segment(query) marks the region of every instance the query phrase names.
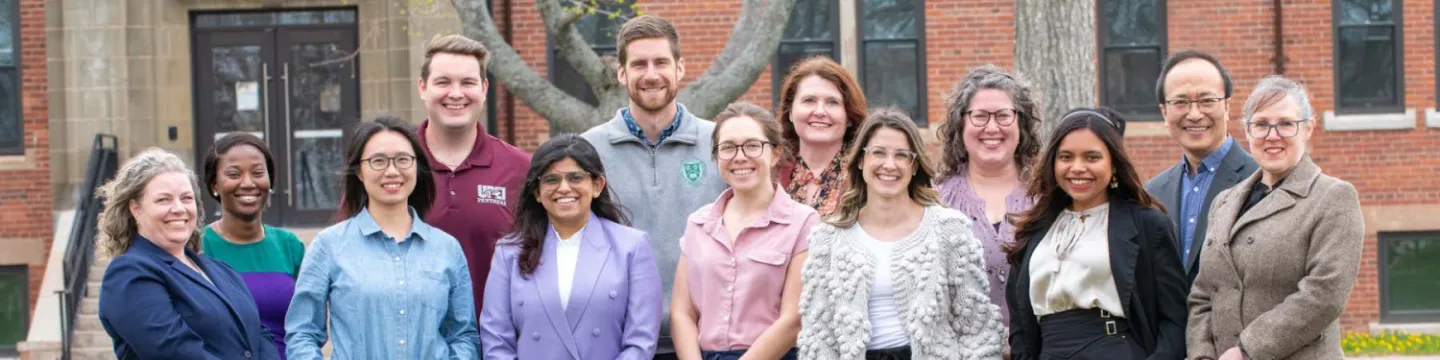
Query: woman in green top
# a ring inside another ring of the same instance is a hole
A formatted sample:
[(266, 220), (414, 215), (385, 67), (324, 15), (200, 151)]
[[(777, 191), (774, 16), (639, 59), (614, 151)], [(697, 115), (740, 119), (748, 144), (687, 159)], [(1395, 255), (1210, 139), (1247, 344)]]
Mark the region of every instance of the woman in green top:
[(205, 254), (230, 266), (240, 273), (250, 290), (259, 310), (262, 323), (269, 332), (283, 359), (285, 353), (284, 319), (294, 292), (295, 278), (304, 256), (304, 245), (295, 234), (287, 230), (262, 225), (262, 214), (270, 198), (274, 161), (264, 141), (250, 133), (234, 132), (216, 141), (204, 158), (203, 175), (209, 194), (220, 203), (221, 218), (205, 227), (202, 236), (202, 249)]

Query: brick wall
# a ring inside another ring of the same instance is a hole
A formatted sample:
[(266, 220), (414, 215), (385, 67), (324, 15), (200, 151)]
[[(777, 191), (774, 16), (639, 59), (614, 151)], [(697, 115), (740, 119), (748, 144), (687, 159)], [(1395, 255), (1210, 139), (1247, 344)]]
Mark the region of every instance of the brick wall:
[[(1416, 130), (1326, 132), (1322, 125), (1313, 140), (1313, 159), (1328, 173), (1353, 183), (1359, 190), (1363, 207), (1416, 204), (1440, 204), (1440, 130), (1424, 127), (1423, 109), (1436, 107), (1434, 10), (1432, 0), (1403, 0), (1404, 94), (1406, 107), (1416, 109)], [(1167, 0), (1167, 50), (1198, 49), (1213, 53), (1229, 68), (1236, 85), (1231, 107), (1230, 133), (1239, 141), (1246, 139), (1239, 124), (1244, 100), (1261, 77), (1275, 72), (1275, 10), (1270, 1), (1240, 0)], [(1012, 1), (983, 1), (949, 2), (931, 1), (926, 3), (926, 53), (929, 114), (933, 125), (943, 120), (944, 99), (956, 82), (969, 68), (985, 63), (1013, 67), (1014, 18)], [(1331, 2), (1327, 0), (1283, 0), (1284, 74), (1309, 86), (1317, 120), (1335, 105)], [(720, 51), (739, 13), (739, 4), (728, 0), (691, 0), (682, 5), (676, 0), (642, 1), (644, 12), (669, 18), (679, 29), (688, 72), (681, 85), (699, 76)], [(1379, 294), (1375, 229), (1368, 229), (1360, 277), (1342, 320), (1346, 330), (1364, 330), (1367, 324), (1379, 320)], [(1127, 139), (1127, 149), (1145, 177), (1154, 176), (1180, 159), (1178, 147), (1160, 123), (1134, 119), (1138, 134)], [(545, 75), (547, 58), (543, 25), (531, 1), (517, 1), (514, 6), (515, 47), (537, 72)], [(531, 150), (546, 138), (548, 128), (539, 116), (518, 104), (516, 114), (516, 144)], [(772, 76), (768, 69), (742, 98), (762, 106), (770, 107)]]
[[(0, 237), (1, 241), (25, 242), (24, 248), (34, 248), (32, 242), (42, 242), (47, 255), (53, 237), (50, 187), (46, 60), (44, 0), (19, 0), (19, 25), (20, 41), (17, 45), (20, 56), (21, 110), (24, 127), (25, 156), (13, 156), (14, 165), (0, 170), (0, 220)], [(32, 264), (29, 269), (29, 295), (32, 309), (36, 300), (45, 270), (45, 257), (30, 260)], [(4, 248), (15, 249), (17, 244), (6, 244)]]

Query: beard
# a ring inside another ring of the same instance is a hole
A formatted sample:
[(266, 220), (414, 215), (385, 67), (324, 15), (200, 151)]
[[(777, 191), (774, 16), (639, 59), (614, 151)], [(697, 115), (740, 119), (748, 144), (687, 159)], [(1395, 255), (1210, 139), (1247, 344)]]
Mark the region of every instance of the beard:
[(657, 112), (662, 110), (673, 102), (678, 94), (673, 84), (666, 83), (663, 95), (659, 98), (647, 98), (647, 94), (641, 91), (639, 86), (631, 86), (628, 90), (629, 100), (641, 109), (647, 112)]

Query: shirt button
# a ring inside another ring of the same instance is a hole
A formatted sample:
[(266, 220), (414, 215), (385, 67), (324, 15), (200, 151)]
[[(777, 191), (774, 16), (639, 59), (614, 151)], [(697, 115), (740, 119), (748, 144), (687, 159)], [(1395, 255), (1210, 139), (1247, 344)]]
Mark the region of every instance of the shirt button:
[(243, 354), (244, 357), (247, 358), (247, 359), (252, 357), (252, 355), (250, 351), (245, 351)]
[(1194, 219), (1193, 217), (1189, 219), (1189, 223), (1194, 224), (1195, 222), (1195, 217)]
[[(1197, 187), (1193, 187), (1192, 190), (1194, 192), (1198, 192), (1199, 190), (1198, 185)], [(453, 196), (453, 191), (452, 194)]]
[(617, 292), (612, 290), (612, 291), (609, 292), (609, 297), (613, 299), (618, 297), (618, 293)]
[(592, 330), (592, 336), (597, 337), (599, 336), (601, 331), (600, 330), (599, 328), (596, 328)]
[(451, 190), (450, 192), (449, 190), (449, 195), (454, 196), (456, 195), (455, 191)]
[(404, 286), (405, 284), (406, 283), (402, 280), (398, 282), (399, 286)]
[(403, 315), (402, 316), (406, 314), (406, 311), (403, 309), (399, 310), (399, 315)]
[(727, 293), (733, 293), (734, 287), (733, 285), (727, 287)]
[(399, 262), (401, 260), (400, 257), (396, 256), (395, 258), (394, 256), (394, 261)]
[(532, 339), (537, 340), (537, 341), (540, 340), (540, 333), (536, 332), (533, 332), (532, 335)]
[(406, 340), (402, 339), (400, 339), (399, 342), (400, 346), (401, 344), (402, 346), (406, 344)]

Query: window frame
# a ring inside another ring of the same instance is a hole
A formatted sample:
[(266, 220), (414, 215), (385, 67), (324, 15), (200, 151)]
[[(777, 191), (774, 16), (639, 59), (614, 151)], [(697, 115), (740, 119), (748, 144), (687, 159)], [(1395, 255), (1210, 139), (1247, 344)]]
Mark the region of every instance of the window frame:
[(1377, 266), (1379, 298), (1379, 322), (1383, 324), (1416, 323), (1431, 323), (1440, 321), (1440, 307), (1427, 311), (1411, 311), (1398, 314), (1391, 312), (1389, 304), (1390, 300), (1389, 292), (1390, 284), (1387, 264), (1389, 260), (1387, 248), (1389, 242), (1422, 239), (1432, 239), (1440, 243), (1440, 230), (1424, 231), (1384, 232), (1377, 233)]
[[(1097, 49), (1096, 60), (1098, 90), (1097, 97), (1098, 103), (1102, 106), (1107, 107), (1127, 117), (1130, 121), (1145, 122), (1152, 122), (1163, 121), (1163, 116), (1160, 111), (1158, 102), (1150, 105), (1123, 106), (1114, 106), (1107, 97), (1107, 75), (1105, 60), (1109, 50), (1130, 50), (1156, 48), (1160, 62), (1156, 64), (1158, 70), (1164, 72), (1163, 63), (1169, 55), (1168, 40), (1168, 13), (1167, 0), (1156, 0), (1157, 24), (1159, 31), (1156, 44), (1143, 46), (1129, 45), (1110, 45), (1106, 30), (1110, 21), (1103, 15), (1106, 2), (1122, 1), (1126, 0), (1096, 0), (1095, 12)], [(1147, 84), (1154, 84), (1150, 80)], [(1151, 89), (1153, 94), (1156, 89)]]
[[(30, 301), (29, 286), (29, 267), (25, 265), (13, 265), (0, 265), (0, 274), (18, 274), (21, 278), (25, 280), (26, 286), (22, 287), (21, 292), (21, 298), (24, 302), (24, 311), (21, 312), (21, 327), (27, 335), (30, 324), (30, 311), (33, 311)], [(0, 343), (0, 356), (11, 356), (18, 355), (18, 343), (14, 344), (8, 344)], [(24, 340), (25, 335), (22, 335), (22, 343)]]
[[(585, 97), (565, 91), (566, 87), (557, 82), (557, 64), (562, 64), (567, 67), (571, 66), (559, 52), (555, 45), (554, 39), (547, 35), (546, 42), (547, 79), (553, 86), (583, 102), (593, 106), (599, 103), (598, 94), (591, 93), (590, 97), (594, 98), (597, 103), (591, 104)], [(615, 42), (607, 44), (588, 44), (591, 50), (603, 59), (603, 51), (609, 50), (618, 56), (618, 46)], [(600, 21), (616, 21), (615, 28), (618, 36), (619, 26), (623, 21), (608, 19), (607, 15), (597, 14), (584, 15), (601, 17)], [(588, 39), (582, 28), (576, 30), (582, 30), (581, 36), (588, 43)], [(603, 25), (597, 23), (597, 31), (603, 29)], [(586, 91), (590, 92), (588, 82), (585, 86)], [(628, 8), (619, 11), (629, 12)], [(572, 26), (579, 24), (578, 19)]]
[(12, 0), (11, 9), (12, 43), (13, 47), (12, 52), (14, 59), (12, 66), (7, 66), (3, 68), (12, 68), (14, 74), (15, 94), (8, 95), (13, 97), (17, 106), (13, 109), (0, 109), (0, 111), (13, 112), (15, 117), (18, 137), (13, 144), (0, 141), (0, 156), (13, 155), (23, 155), (25, 151), (25, 126), (23, 96), (24, 91), (23, 76), (23, 49), (21, 32), (23, 28), (20, 13), (20, 0)]
[[(1342, 25), (1340, 21), (1339, 4), (1342, 0), (1331, 0), (1332, 54), (1332, 88), (1337, 89), (1333, 93), (1334, 114), (1339, 115), (1364, 114), (1381, 114), (1404, 113), (1406, 108), (1404, 65), (1404, 53), (1403, 0), (1391, 0), (1393, 20), (1387, 25), (1368, 24), (1350, 25)], [(1352, 27), (1380, 27), (1387, 26), (1393, 27), (1393, 49), (1396, 105), (1383, 106), (1357, 107), (1347, 107), (1343, 105), (1342, 92), (1338, 90), (1341, 84), (1341, 73), (1340, 34), (1343, 28)]]
[[(889, 43), (897, 43), (915, 41), (917, 52), (917, 67), (916, 67), (918, 98), (917, 106), (919, 113), (909, 115), (919, 128), (929, 128), (928, 111), (928, 89), (927, 66), (926, 19), (925, 14), (926, 0), (912, 0), (919, 3), (915, 8), (916, 24), (916, 33), (914, 39), (880, 39), (872, 40), (866, 39), (863, 21), (863, 9), (865, 0), (855, 0), (856, 26), (856, 49), (858, 64), (856, 64), (857, 76), (861, 92), (865, 93), (866, 55), (865, 47), (868, 42)], [(875, 105), (867, 97), (867, 105), (873, 109)]]
[[(787, 24), (781, 29), (782, 33), (771, 63), (772, 93), (772, 107), (778, 111), (781, 107), (780, 100), (782, 94), (785, 89), (782, 88), (784, 80), (789, 74), (789, 68), (781, 68), (780, 63), (781, 56), (780, 49), (787, 45), (797, 45), (820, 44), (827, 42), (818, 40), (791, 40), (784, 37), (784, 30), (789, 24), (787, 19)], [(840, 19), (841, 5), (839, 0), (821, 0), (831, 2), (831, 10), (828, 20), (831, 30), (832, 38), (828, 41), (831, 45), (830, 58), (837, 63), (841, 63), (841, 38)], [(792, 9), (791, 20), (795, 15)]]

